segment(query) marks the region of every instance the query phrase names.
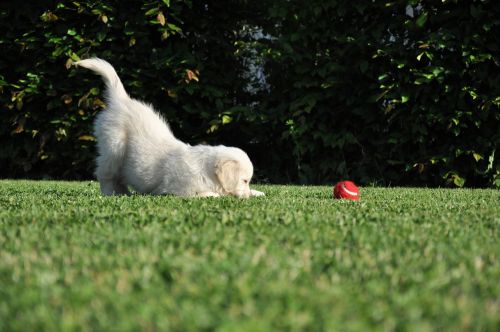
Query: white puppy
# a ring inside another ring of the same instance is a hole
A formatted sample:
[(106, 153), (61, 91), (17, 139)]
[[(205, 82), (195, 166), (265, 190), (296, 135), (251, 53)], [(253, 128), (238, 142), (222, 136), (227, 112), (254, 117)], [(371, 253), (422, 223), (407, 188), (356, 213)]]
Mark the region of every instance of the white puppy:
[(128, 194), (128, 186), (141, 193), (162, 194), (173, 194), (183, 196), (216, 197), (226, 195), (232, 195), (244, 198), (264, 195), (264, 193), (250, 189), (249, 184), (253, 174), (253, 165), (245, 152), (238, 148), (222, 146), (209, 146), (203, 145), (191, 146), (176, 139), (165, 121), (155, 112), (151, 106), (129, 97), (121, 81), (113, 67), (106, 61), (96, 58), (92, 58), (76, 62), (76, 65), (89, 69), (102, 76), (106, 86), (107, 109), (99, 113), (94, 124), (98, 152), (96, 173), (103, 195)]

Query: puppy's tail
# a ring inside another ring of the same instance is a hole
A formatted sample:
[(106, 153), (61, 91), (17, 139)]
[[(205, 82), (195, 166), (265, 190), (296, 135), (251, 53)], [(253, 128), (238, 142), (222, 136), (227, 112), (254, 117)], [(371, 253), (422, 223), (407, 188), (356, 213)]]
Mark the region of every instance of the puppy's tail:
[(83, 60), (74, 63), (74, 65), (83, 67), (89, 69), (102, 76), (107, 88), (107, 94), (108, 98), (112, 99), (117, 98), (129, 98), (129, 97), (120, 79), (112, 65), (106, 61), (98, 58), (91, 58)]

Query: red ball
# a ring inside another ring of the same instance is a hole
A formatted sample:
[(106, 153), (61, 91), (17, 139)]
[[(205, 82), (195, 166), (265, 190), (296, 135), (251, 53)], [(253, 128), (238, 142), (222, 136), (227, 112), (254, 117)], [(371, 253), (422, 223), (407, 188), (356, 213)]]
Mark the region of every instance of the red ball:
[(338, 199), (340, 199), (359, 200), (360, 196), (359, 188), (351, 181), (342, 181), (337, 183), (334, 187), (333, 192), (334, 197)]

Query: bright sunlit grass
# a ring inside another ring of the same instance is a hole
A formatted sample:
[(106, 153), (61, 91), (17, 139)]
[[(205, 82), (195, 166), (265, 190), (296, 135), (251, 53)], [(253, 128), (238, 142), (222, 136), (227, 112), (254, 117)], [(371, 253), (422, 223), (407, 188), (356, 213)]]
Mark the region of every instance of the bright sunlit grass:
[(212, 330), (235, 331), (298, 330), (352, 331), (385, 330), (433, 330), (437, 331), (496, 330), (500, 323), (500, 272), (499, 257), (500, 193), (496, 190), (377, 188), (362, 188), (360, 202), (332, 200), (330, 187), (256, 186), (268, 196), (246, 200), (232, 198), (212, 199), (189, 199), (167, 196), (101, 197), (96, 182), (73, 182), (0, 181), (0, 331), (108, 330), (123, 331), (152, 330)]

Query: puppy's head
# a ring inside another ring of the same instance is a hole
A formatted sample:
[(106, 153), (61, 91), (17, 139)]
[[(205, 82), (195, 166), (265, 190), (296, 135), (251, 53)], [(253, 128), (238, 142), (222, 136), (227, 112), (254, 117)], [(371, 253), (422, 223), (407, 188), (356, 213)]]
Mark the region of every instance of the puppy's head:
[(227, 148), (225, 147), (223, 152), (218, 155), (215, 167), (215, 174), (221, 186), (226, 194), (233, 195), (242, 198), (246, 198), (250, 197), (250, 189), (249, 185), (253, 174), (253, 165), (245, 152), (237, 148)]

